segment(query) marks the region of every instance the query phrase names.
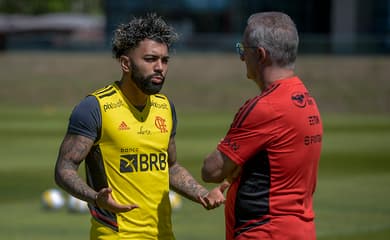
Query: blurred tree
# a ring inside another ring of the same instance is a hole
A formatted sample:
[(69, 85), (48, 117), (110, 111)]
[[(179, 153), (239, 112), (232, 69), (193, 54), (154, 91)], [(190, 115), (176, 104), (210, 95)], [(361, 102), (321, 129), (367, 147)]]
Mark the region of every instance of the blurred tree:
[(36, 0), (0, 0), (0, 13), (13, 14), (28, 14), (35, 15), (48, 13), (65, 12), (75, 12), (95, 14), (102, 14), (102, 0), (52, 0), (48, 1)]

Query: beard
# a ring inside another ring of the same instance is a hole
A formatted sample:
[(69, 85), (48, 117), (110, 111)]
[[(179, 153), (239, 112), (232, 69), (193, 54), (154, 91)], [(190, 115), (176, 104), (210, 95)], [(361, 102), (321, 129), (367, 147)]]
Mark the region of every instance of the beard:
[[(157, 73), (145, 76), (141, 73), (137, 65), (132, 61), (130, 61), (131, 63), (131, 68), (132, 70), (131, 75), (131, 79), (142, 92), (147, 95), (151, 95), (159, 93), (162, 89), (165, 78), (161, 73)], [(162, 82), (158, 84), (154, 83), (153, 84), (152, 78), (156, 76), (158, 76), (162, 78)]]

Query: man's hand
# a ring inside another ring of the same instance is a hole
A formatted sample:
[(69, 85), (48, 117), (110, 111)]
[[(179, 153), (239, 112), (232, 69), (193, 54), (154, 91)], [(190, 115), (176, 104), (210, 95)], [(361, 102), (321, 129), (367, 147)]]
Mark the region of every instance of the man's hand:
[(114, 213), (125, 212), (131, 211), (135, 208), (139, 208), (139, 206), (135, 204), (125, 205), (120, 204), (113, 199), (111, 194), (112, 190), (111, 188), (102, 188), (98, 193), (95, 200), (95, 204), (99, 207), (105, 209)]
[(224, 191), (231, 185), (226, 181), (222, 183), (222, 184), (208, 192), (206, 195), (202, 196), (198, 196), (199, 200), (202, 204), (205, 209), (210, 210), (219, 207), (220, 205), (225, 203)]

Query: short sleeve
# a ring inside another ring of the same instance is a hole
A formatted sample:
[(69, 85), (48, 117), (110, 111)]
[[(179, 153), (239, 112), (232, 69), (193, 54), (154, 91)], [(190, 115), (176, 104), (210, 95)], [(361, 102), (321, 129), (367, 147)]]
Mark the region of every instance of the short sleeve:
[(176, 133), (177, 123), (177, 117), (174, 104), (172, 103), (174, 102), (169, 101), (171, 109), (172, 115), (173, 127), (172, 125), (171, 137), (175, 137)]
[(97, 100), (94, 96), (88, 96), (82, 100), (73, 110), (69, 119), (69, 123), (67, 133), (70, 134), (75, 134), (84, 136), (89, 138), (95, 141), (95, 142), (99, 139), (100, 135), (101, 125), (102, 124), (101, 115), (99, 104)]
[(245, 117), (241, 124), (236, 124), (237, 119), (235, 119), (223, 140), (218, 144), (217, 149), (223, 153), (236, 163), (240, 165), (244, 164), (246, 160), (250, 159), (257, 153), (262, 150), (265, 150), (275, 136), (275, 132), (277, 128), (276, 124), (279, 117), (267, 104), (257, 104)]

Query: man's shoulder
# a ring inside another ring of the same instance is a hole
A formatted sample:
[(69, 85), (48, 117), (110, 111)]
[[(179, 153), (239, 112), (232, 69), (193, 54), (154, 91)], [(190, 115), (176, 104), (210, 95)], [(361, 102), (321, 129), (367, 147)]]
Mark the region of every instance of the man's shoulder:
[(161, 93), (159, 93), (152, 95), (152, 96), (159, 99), (163, 99), (168, 100), (168, 98), (165, 94)]
[(101, 98), (105, 96), (109, 96), (115, 93), (116, 93), (116, 89), (114, 84), (110, 84), (103, 87), (97, 89), (89, 94), (90, 95), (96, 96), (97, 98)]
[(98, 102), (96, 97), (92, 95), (89, 95), (80, 101), (78, 105), (76, 105), (72, 113), (74, 115), (82, 116), (87, 115), (91, 112), (100, 110)]

